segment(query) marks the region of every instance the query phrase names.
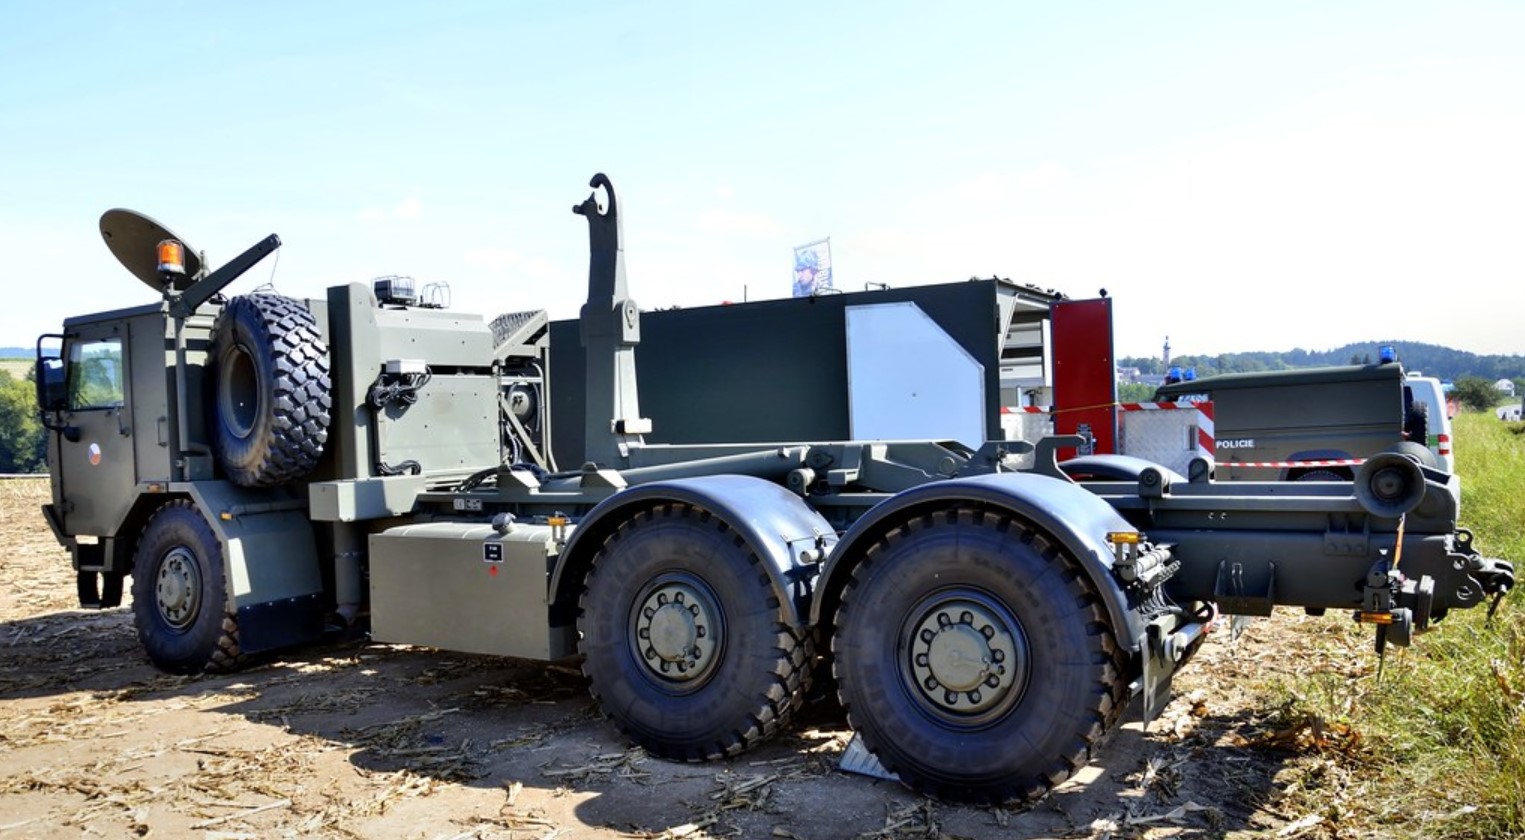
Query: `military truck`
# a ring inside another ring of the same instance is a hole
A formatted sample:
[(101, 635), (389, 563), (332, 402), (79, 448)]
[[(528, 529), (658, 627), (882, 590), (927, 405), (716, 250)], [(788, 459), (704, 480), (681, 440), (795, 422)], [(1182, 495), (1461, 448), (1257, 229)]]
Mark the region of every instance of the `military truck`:
[[(1276, 605), (1339, 610), (1375, 627), (1378, 642), (1402, 644), (1452, 611), (1501, 597), (1515, 582), (1512, 564), (1481, 555), (1459, 523), (1459, 482), (1395, 452), (1368, 457), (1352, 484), (1215, 483), (1207, 458), (1183, 474), (1134, 457), (1099, 455), (1058, 461), (1077, 435), (1032, 442), (868, 439), (655, 444), (639, 403), (635, 358), (642, 313), (627, 291), (617, 195), (603, 174), (578, 206), (590, 233), (589, 295), (579, 318), (582, 367), (582, 463), (568, 470), (547, 466), (544, 313), (516, 313), (493, 320), (429, 306), (401, 279), (331, 287), (323, 298), (299, 300), (259, 291), (224, 297), (221, 292), (281, 243), (273, 234), (217, 269), (157, 221), (120, 209), (101, 217), (101, 234), (128, 271), (154, 288), (155, 303), (67, 319), (61, 332), (39, 341), (38, 400), (48, 427), (53, 496), (42, 512), (76, 567), (83, 606), (117, 606), (130, 575), (136, 631), (150, 660), (174, 673), (234, 669), (259, 653), (321, 638), (328, 627), (366, 626), (374, 640), (544, 661), (578, 658), (603, 711), (634, 741), (660, 757), (695, 761), (739, 754), (786, 727), (824, 663), (860, 743), (908, 787), (954, 800), (999, 801), (1039, 796), (1082, 766), (1136, 697), (1146, 718), (1164, 704), (1172, 677), (1220, 614), (1267, 615)], [(809, 402), (779, 405), (780, 413), (811, 410)]]
[(1210, 399), (1214, 416), (1217, 477), (1224, 480), (1350, 481), (1365, 458), (1389, 450), (1409, 453), (1427, 467), (1448, 471), (1448, 460), (1428, 446), (1430, 426), (1445, 419), (1431, 420), (1425, 400), (1417, 398), (1397, 356), (1385, 353), (1380, 363), (1217, 375), (1163, 385), (1155, 393), (1158, 401)]

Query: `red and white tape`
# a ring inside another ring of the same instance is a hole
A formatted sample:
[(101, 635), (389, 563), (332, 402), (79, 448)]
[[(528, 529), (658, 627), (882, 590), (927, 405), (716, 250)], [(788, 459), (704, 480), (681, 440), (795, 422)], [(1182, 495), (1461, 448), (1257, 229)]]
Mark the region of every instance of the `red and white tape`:
[(1140, 402), (1138, 403), (1118, 403), (1119, 407), (1125, 411), (1152, 410), (1171, 410), (1194, 409), (1203, 403), (1174, 403)]
[(1220, 468), (1286, 468), (1333, 467), (1358, 466), (1364, 463), (1365, 459), (1328, 459), (1324, 460), (1248, 462), (1242, 461), (1220, 461), (1215, 465)]

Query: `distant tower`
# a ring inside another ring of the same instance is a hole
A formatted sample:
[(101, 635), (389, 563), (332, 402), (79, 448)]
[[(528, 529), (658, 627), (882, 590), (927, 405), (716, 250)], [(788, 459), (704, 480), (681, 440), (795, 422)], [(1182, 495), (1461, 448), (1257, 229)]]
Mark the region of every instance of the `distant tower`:
[(1171, 349), (1168, 337), (1166, 335), (1163, 347), (1163, 366), (1168, 369), (1171, 363)]

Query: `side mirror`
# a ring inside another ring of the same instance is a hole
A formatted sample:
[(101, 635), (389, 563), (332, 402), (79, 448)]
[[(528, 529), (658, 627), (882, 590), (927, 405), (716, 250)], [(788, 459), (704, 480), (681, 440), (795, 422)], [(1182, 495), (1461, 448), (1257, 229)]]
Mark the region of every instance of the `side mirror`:
[(44, 425), (53, 428), (48, 415), (68, 409), (68, 400), (65, 365), (62, 355), (61, 342), (64, 336), (48, 333), (38, 339), (36, 351), (37, 362), (34, 373), (38, 407), (42, 414)]

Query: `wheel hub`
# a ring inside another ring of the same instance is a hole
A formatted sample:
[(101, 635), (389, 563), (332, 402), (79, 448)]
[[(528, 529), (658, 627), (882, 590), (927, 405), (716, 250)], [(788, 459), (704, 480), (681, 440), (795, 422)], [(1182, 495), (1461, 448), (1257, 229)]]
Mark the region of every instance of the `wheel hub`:
[(239, 439), (246, 438), (252, 433), (261, 409), (262, 399), (257, 370), (254, 360), (244, 348), (234, 345), (224, 356), (219, 388), (220, 414), (230, 431)]
[(984, 714), (1014, 701), (1025, 678), (1027, 653), (1019, 625), (1007, 609), (982, 595), (971, 593), (938, 596), (915, 614), (909, 647), (909, 672), (923, 701), (936, 713), (961, 717)]
[(719, 615), (712, 598), (699, 582), (669, 580), (652, 587), (637, 604), (633, 625), (634, 643), (642, 661), (650, 673), (666, 681), (683, 683), (706, 677), (718, 660), (717, 651), (721, 638)]
[(193, 554), (183, 547), (176, 547), (169, 552), (160, 563), (156, 583), (156, 601), (160, 615), (172, 628), (181, 629), (193, 622), (198, 612), (201, 590), (200, 572)]

